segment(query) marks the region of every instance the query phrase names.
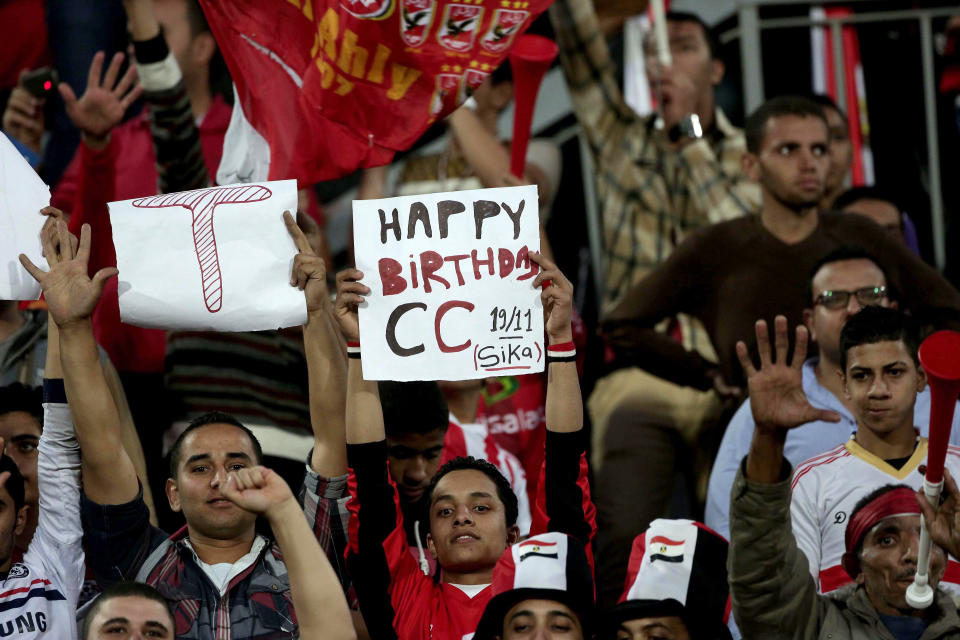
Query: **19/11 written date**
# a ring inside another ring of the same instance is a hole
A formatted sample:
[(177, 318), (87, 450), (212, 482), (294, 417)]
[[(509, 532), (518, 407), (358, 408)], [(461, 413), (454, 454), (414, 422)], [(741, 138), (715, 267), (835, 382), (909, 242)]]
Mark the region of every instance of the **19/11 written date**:
[(524, 311), (517, 307), (513, 307), (509, 312), (507, 309), (494, 306), (490, 313), (491, 319), (491, 332), (520, 331), (532, 332), (532, 311), (528, 309)]

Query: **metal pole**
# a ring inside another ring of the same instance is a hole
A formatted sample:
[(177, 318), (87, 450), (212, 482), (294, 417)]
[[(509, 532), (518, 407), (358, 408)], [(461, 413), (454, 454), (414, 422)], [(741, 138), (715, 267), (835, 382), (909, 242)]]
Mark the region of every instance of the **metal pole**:
[(743, 4), (739, 8), (740, 47), (745, 111), (748, 115), (763, 103), (765, 94), (763, 80), (762, 57), (759, 20), (757, 7)]
[(846, 97), (845, 52), (843, 47), (842, 30), (842, 24), (835, 22), (830, 25), (832, 39), (835, 79), (835, 83), (834, 87), (836, 94), (836, 102), (842, 112), (847, 112)]
[(929, 189), (931, 204), (931, 216), (935, 262), (940, 271), (944, 269), (946, 260), (944, 211), (942, 197), (938, 136), (938, 124), (936, 102), (933, 51), (932, 21), (930, 15), (922, 15), (920, 19), (924, 100), (929, 178)]
[(589, 249), (593, 271), (597, 307), (602, 317), (606, 285), (605, 257), (603, 239), (603, 231), (599, 213), (595, 185), (596, 173), (591, 151), (582, 130), (578, 137), (581, 165)]

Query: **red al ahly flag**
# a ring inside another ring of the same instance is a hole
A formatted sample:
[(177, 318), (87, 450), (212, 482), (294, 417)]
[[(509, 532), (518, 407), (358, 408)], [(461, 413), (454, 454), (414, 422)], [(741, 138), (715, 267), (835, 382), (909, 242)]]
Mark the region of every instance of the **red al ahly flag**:
[[(235, 115), (256, 132), (252, 136), (269, 148), (269, 159), (259, 158), (245, 166), (258, 165), (265, 176), (233, 169), (234, 180), (297, 178), (301, 185), (339, 177), (360, 168), (388, 163), (396, 151), (408, 149), (433, 122), (449, 113), (504, 60), (517, 35), (548, 7), (551, 0), (199, 0), (234, 80), (240, 111)], [(251, 153), (250, 133), (243, 143), (228, 132), (224, 160)]]

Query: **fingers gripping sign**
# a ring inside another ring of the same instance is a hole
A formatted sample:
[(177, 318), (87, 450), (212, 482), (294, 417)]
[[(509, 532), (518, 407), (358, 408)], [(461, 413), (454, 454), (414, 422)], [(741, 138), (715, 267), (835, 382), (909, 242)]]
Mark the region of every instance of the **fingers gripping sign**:
[(369, 295), (372, 290), (360, 281), (364, 276), (363, 272), (356, 269), (345, 269), (337, 274), (337, 294), (334, 313), (344, 338), (349, 342), (359, 342), (360, 336), (358, 308), (365, 300), (364, 296)]
[(573, 286), (554, 263), (539, 253), (532, 252), (529, 259), (536, 263), (541, 270), (532, 283), (534, 288), (542, 286), (541, 299), (543, 306), (546, 333), (551, 340), (557, 342), (572, 340), (572, 332), (571, 325), (573, 302)]
[(807, 329), (801, 325), (797, 326), (794, 352), (791, 361), (787, 361), (789, 345), (786, 318), (778, 315), (775, 320), (774, 346), (772, 355), (767, 324), (764, 320), (758, 320), (755, 326), (760, 363), (760, 369), (755, 368), (744, 342), (740, 340), (736, 346), (737, 355), (748, 379), (749, 393), (753, 415), (758, 429), (770, 431), (790, 429), (815, 420), (839, 422), (841, 418), (836, 412), (814, 408), (809, 402), (803, 390), (802, 381), (802, 366), (806, 356), (808, 339)]
[(62, 329), (73, 323), (88, 319), (99, 301), (105, 282), (119, 272), (115, 267), (102, 268), (90, 279), (87, 271), (91, 242), (91, 232), (89, 224), (82, 225), (80, 240), (76, 245), (63, 220), (58, 220), (56, 224), (57, 233), (43, 235), (43, 250), (51, 270), (45, 272), (34, 264), (27, 256), (20, 254), (21, 264), (40, 284), (45, 296), (49, 312), (58, 326)]

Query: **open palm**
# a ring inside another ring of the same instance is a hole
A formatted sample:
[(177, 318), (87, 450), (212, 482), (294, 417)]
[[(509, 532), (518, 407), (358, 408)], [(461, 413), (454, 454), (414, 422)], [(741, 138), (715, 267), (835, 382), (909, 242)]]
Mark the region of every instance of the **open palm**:
[(838, 423), (840, 416), (835, 412), (813, 408), (803, 390), (802, 379), (802, 366), (807, 352), (808, 332), (802, 325), (796, 328), (796, 342), (792, 360), (787, 362), (788, 343), (786, 318), (778, 315), (775, 321), (775, 335), (774, 344), (776, 360), (771, 360), (771, 350), (766, 322), (761, 320), (756, 323), (757, 346), (761, 362), (761, 369), (756, 369), (748, 354), (746, 346), (742, 341), (736, 344), (737, 355), (747, 376), (752, 412), (758, 429), (790, 429), (812, 421), (821, 420)]
[(105, 54), (99, 51), (94, 57), (89, 70), (87, 86), (83, 96), (78, 99), (69, 84), (61, 83), (58, 88), (65, 103), (67, 113), (72, 123), (81, 131), (97, 138), (102, 138), (121, 122), (127, 109), (140, 95), (141, 87), (136, 83), (136, 69), (132, 64), (122, 78), (116, 81), (124, 59), (124, 54), (119, 52), (115, 54), (101, 82), (101, 72)]
[(45, 272), (34, 264), (24, 255), (20, 254), (20, 261), (27, 270), (41, 285), (51, 317), (60, 328), (89, 317), (99, 301), (106, 280), (119, 272), (112, 267), (102, 269), (96, 273), (92, 279), (88, 276), (88, 262), (91, 242), (89, 225), (83, 225), (79, 244), (74, 255), (74, 244), (64, 222), (57, 221), (59, 243), (55, 244), (50, 236), (45, 234), (42, 239), (44, 252), (51, 270)]

